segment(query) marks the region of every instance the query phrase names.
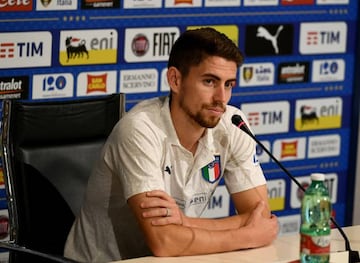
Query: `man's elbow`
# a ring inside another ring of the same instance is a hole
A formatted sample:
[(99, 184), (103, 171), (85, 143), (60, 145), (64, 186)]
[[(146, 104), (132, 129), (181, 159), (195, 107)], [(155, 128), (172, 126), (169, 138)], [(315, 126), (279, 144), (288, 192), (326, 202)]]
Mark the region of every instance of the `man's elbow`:
[(157, 257), (169, 257), (178, 256), (178, 252), (176, 251), (177, 249), (175, 244), (173, 244), (172, 240), (169, 236), (165, 234), (166, 235), (161, 235), (160, 237), (154, 238), (148, 241), (148, 245), (153, 255)]

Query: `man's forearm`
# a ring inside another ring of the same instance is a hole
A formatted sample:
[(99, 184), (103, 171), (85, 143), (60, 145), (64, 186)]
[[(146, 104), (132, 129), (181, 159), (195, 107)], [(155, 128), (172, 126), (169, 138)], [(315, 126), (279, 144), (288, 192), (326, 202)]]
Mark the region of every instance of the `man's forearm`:
[(226, 230), (237, 229), (245, 224), (249, 216), (248, 214), (244, 214), (242, 215), (235, 215), (230, 217), (222, 218), (211, 219), (207, 218), (200, 218), (188, 217), (184, 216), (183, 219), (183, 225), (189, 227), (204, 229), (215, 230)]
[(255, 240), (250, 228), (242, 228), (227, 230), (213, 230), (195, 227), (191, 227), (176, 225), (169, 225), (167, 226), (157, 226), (160, 228), (168, 228), (166, 230), (162, 229), (156, 234), (157, 238), (152, 235), (152, 240), (149, 245), (154, 255), (163, 257), (170, 256), (181, 256), (205, 254), (224, 252), (259, 246), (267, 241)]

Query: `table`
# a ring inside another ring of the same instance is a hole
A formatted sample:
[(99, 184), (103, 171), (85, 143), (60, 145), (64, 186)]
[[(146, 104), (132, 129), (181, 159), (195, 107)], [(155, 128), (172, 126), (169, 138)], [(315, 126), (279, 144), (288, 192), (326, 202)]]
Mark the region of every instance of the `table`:
[[(203, 262), (210, 263), (262, 263), (266, 262), (281, 263), (293, 263), (298, 262), (299, 256), (299, 234), (292, 234), (280, 236), (270, 245), (262, 248), (250, 249), (232, 252), (195, 256), (173, 257), (152, 257), (152, 256), (119, 261), (117, 263), (199, 263)], [(333, 229), (331, 235), (331, 250), (330, 263), (343, 263), (348, 261), (348, 254), (345, 250), (345, 242), (341, 235), (337, 229)], [(360, 251), (360, 225), (358, 226), (352, 226), (343, 228), (349, 239), (352, 250)]]

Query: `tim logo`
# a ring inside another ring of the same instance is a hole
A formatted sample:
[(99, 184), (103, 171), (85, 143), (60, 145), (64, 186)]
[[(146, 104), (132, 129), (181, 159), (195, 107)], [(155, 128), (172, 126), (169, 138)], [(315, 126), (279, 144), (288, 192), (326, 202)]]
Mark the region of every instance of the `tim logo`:
[(253, 126), (258, 126), (260, 123), (260, 112), (249, 112), (247, 115), (248, 120), (250, 125)]
[(290, 105), (288, 101), (273, 101), (275, 102), (241, 104), (241, 109), (246, 115), (250, 125), (256, 134), (268, 134), (275, 133), (288, 132), (289, 128), (289, 119)]
[(300, 53), (305, 54), (314, 54), (337, 53), (344, 53), (346, 50), (347, 26), (346, 22), (327, 22), (323, 23), (302, 23), (300, 27), (300, 48)]
[(60, 52), (59, 59), (61, 65), (73, 65), (96, 64), (109, 64), (117, 62), (117, 52), (118, 34), (115, 29), (106, 29), (102, 30), (90, 30), (68, 31), (60, 31)]
[(274, 24), (270, 25), (251, 25), (246, 27), (245, 50), (246, 55), (251, 56), (278, 55), (287, 55), (292, 53), (293, 45), (293, 25), (289, 24)]
[(15, 52), (15, 43), (11, 42), (2, 42), (4, 43), (0, 43), (0, 58), (14, 58)]
[(295, 129), (298, 131), (317, 130), (323, 129), (340, 128), (342, 119), (342, 99), (339, 97), (333, 97), (335, 98), (312, 99), (304, 100), (300, 100), (296, 101)]
[(38, 32), (0, 33), (0, 68), (16, 68), (48, 66), (52, 65), (51, 64), (52, 46), (52, 36), (50, 32), (44, 32)]

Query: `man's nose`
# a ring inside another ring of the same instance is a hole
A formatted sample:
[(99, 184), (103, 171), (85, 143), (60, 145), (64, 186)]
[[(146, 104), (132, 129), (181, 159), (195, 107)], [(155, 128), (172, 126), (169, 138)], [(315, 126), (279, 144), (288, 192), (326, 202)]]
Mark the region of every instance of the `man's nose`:
[(226, 90), (226, 89), (224, 84), (220, 85), (215, 89), (214, 99), (217, 101), (221, 101), (223, 104), (226, 100), (227, 95)]

